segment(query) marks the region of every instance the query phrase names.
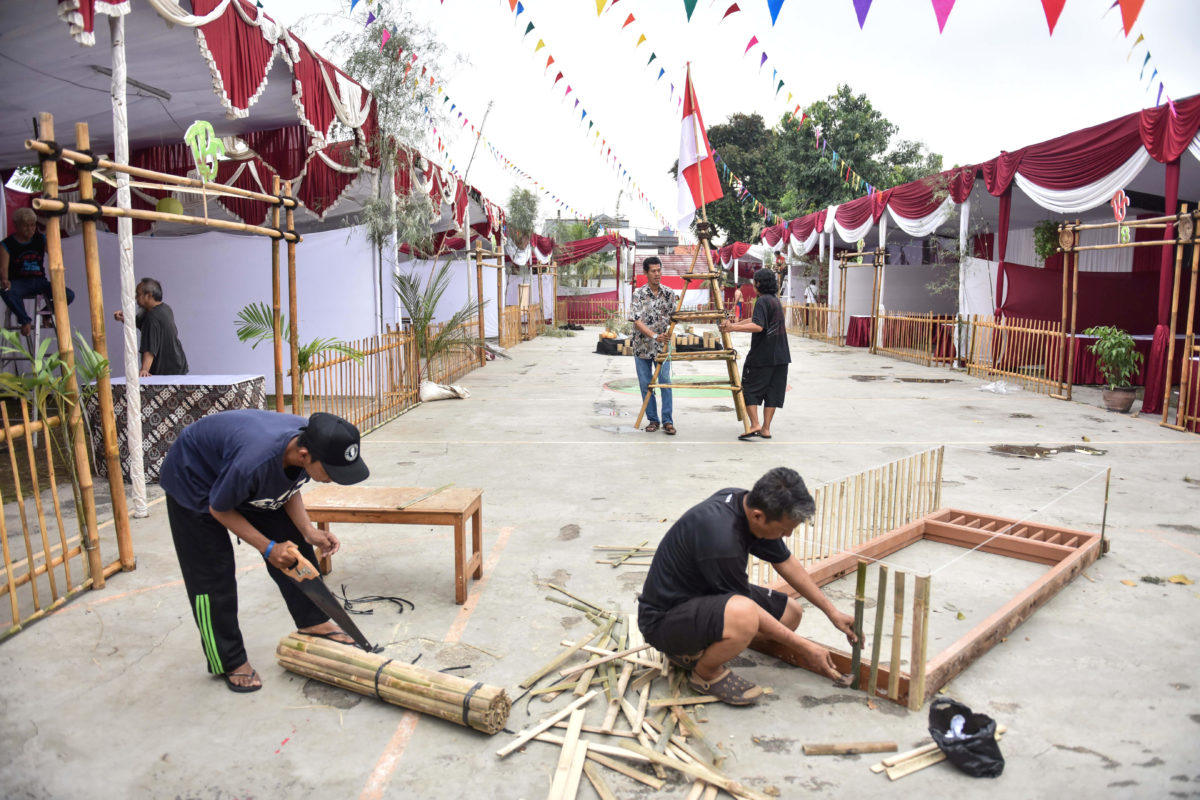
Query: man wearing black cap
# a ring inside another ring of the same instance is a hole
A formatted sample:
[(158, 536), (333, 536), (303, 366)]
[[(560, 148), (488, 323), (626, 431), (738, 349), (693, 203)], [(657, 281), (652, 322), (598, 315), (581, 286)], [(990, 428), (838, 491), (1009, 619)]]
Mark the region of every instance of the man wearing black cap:
[(253, 692), (263, 685), (256, 671), (250, 667), (238, 623), (234, 551), (227, 530), (262, 553), (299, 631), (346, 643), (353, 643), (281, 570), (295, 563), (283, 542), (293, 543), (307, 560), (315, 563), (314, 545), (327, 557), (337, 552), (340, 541), (330, 532), (317, 529), (307, 515), (299, 490), (309, 479), (346, 485), (362, 482), (370, 474), (360, 455), (360, 434), (356, 427), (338, 416), (317, 412), (309, 418), (258, 410), (235, 410), (207, 416), (186, 427), (172, 446), (162, 465), (160, 483), (164, 490), (172, 536), (210, 673), (221, 675), (230, 691)]

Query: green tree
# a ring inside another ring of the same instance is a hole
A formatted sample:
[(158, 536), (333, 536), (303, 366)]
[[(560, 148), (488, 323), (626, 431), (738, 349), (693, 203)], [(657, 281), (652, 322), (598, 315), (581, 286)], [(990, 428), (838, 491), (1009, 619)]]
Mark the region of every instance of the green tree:
[(528, 244), (534, 231), (537, 218), (539, 200), (536, 194), (529, 190), (515, 187), (511, 191), (506, 212), (507, 236), (519, 247), (523, 247)]
[(556, 241), (556, 255), (560, 260), (559, 277), (561, 285), (585, 287), (594, 278), (598, 287), (604, 278), (614, 274), (614, 252), (592, 254), (574, 263), (566, 265), (561, 264), (562, 245), (569, 242), (600, 236), (600, 225), (594, 221), (590, 224), (577, 220), (557, 221), (550, 233)]
[[(758, 200), (774, 210), (778, 210), (779, 201), (786, 188), (783, 178), (785, 174), (778, 132), (767, 128), (759, 114), (733, 114), (726, 123), (713, 126), (708, 131), (710, 143), (731, 171), (742, 179), (746, 188)], [(724, 197), (706, 205), (708, 218), (717, 233), (723, 235), (724, 244), (735, 241), (755, 242), (765, 222), (750, 202), (739, 202), (737, 189), (724, 185)], [(718, 171), (724, 181), (724, 172), (718, 164)]]

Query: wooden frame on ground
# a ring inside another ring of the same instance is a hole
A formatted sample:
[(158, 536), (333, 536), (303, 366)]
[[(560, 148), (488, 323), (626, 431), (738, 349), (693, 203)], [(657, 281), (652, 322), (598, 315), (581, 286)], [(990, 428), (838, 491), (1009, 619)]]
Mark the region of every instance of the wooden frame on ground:
[[(896, 686), (894, 691), (877, 695), (919, 710), (928, 696), (933, 694), (1004, 638), (1100, 556), (1102, 547), (1102, 534), (947, 508), (921, 517), (890, 532), (814, 564), (808, 571), (819, 587), (857, 570), (860, 560), (883, 560), (917, 541), (926, 540), (1047, 565), (1050, 569), (965, 635), (929, 660), (915, 655), (925, 649), (914, 647), (909, 674), (892, 675), (894, 669), (878, 663), (878, 687)], [(798, 652), (784, 646), (770, 643), (755, 648), (798, 666), (805, 666)], [(928, 589), (919, 592), (914, 604), (914, 632), (920, 626), (927, 640), (927, 626), (918, 619), (928, 608)], [(838, 670), (850, 673), (851, 654), (831, 649)], [(859, 664), (859, 685), (868, 685), (871, 663)], [(796, 594), (781, 578), (769, 588)]]

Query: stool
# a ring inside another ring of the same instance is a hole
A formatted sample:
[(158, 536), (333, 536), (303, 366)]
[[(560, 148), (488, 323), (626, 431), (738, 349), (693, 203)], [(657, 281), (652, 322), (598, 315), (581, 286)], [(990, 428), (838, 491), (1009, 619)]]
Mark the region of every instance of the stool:
[[(399, 508), (433, 489), (405, 487), (365, 487), (324, 484), (304, 493), (303, 500), (308, 517), (322, 530), (329, 530), (329, 522), (435, 525), (448, 525), (454, 527), (455, 575), (455, 598), (458, 605), (466, 602), (468, 580), (482, 578), (482, 531), (481, 506), (482, 490), (470, 488), (448, 488), (403, 508)], [(469, 559), (465, 553), (465, 528), (468, 517), (472, 524), (472, 548)], [(332, 567), (331, 557), (319, 558), (319, 568), (322, 574), (328, 574)]]

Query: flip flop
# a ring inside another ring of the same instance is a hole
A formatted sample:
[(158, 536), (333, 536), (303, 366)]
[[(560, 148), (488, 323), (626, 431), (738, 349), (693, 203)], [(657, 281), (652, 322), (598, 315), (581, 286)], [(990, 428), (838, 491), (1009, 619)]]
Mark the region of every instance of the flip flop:
[(663, 428), (664, 432), (668, 435), (675, 435), (677, 431), (672, 423), (664, 423)]
[(297, 631), (303, 635), (329, 640), (336, 643), (357, 646), (357, 644), (349, 634), (343, 631), (336, 631), (328, 633), (320, 633)]
[(766, 439), (770, 439), (773, 437), (770, 435), (762, 434), (761, 432), (757, 432), (757, 435), (761, 438)]
[(759, 430), (747, 432), (742, 434), (737, 437), (738, 439), (743, 441), (747, 441), (756, 437), (760, 436)]
[(652, 433), (657, 431), (660, 426), (658, 422), (651, 422), (645, 427), (644, 431), (648, 433)]
[(240, 677), (245, 677), (251, 680), (259, 680), (258, 684), (240, 685), (233, 682), (230, 677), (230, 673), (222, 673), (221, 676), (229, 690), (236, 693), (249, 693), (257, 691), (262, 688), (261, 680), (258, 675), (257, 671), (252, 668), (251, 672), (247, 675), (246, 673), (233, 673)]

